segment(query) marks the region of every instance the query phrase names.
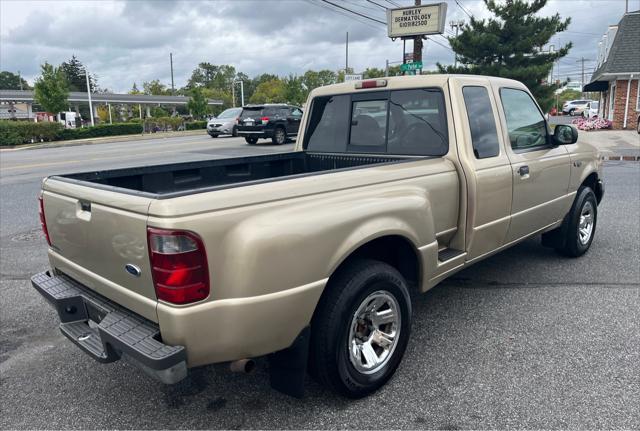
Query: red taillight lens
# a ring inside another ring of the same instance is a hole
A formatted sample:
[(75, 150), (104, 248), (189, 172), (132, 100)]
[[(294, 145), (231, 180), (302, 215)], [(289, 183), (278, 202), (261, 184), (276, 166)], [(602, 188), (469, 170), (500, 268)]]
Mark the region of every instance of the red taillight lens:
[(43, 197), (41, 194), (38, 199), (39, 201), (39, 216), (41, 227), (45, 236), (47, 242), (50, 247), (51, 243), (49, 235), (44, 211), (44, 206)]
[(269, 119), (270, 118), (266, 116), (262, 116), (264, 117), (261, 117), (261, 122), (264, 124), (268, 123)]
[(387, 85), (387, 80), (385, 79), (375, 79), (377, 80), (373, 80), (359, 81), (355, 83), (355, 89), (364, 89), (373, 88), (386, 87)]
[(210, 293), (208, 266), (204, 245), (200, 237), (192, 232), (147, 228), (149, 253), (153, 279), (157, 297), (161, 300), (176, 304), (187, 304), (205, 299)]

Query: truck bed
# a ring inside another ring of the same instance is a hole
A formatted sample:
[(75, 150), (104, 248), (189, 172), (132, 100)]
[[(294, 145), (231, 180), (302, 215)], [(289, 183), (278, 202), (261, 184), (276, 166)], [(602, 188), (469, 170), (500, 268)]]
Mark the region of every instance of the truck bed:
[(304, 151), (277, 154), (221, 159), (110, 170), (88, 172), (57, 176), (56, 179), (74, 183), (90, 183), (95, 187), (132, 194), (158, 198), (167, 198), (224, 188), (234, 187), (299, 176), (316, 174), (380, 164), (394, 163), (415, 158), (410, 157), (357, 155), (318, 153), (311, 153)]

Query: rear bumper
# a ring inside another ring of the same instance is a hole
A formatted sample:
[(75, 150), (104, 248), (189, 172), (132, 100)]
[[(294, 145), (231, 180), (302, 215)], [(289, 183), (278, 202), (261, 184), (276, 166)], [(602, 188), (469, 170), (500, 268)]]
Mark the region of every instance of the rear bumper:
[(132, 363), (164, 383), (173, 384), (187, 376), (187, 360), (186, 351), (183, 346), (172, 346), (161, 343), (158, 325), (114, 303), (64, 275), (53, 275), (48, 271), (35, 275), (31, 278), (32, 286), (58, 311), (61, 332), (82, 350), (98, 361), (104, 363), (112, 362), (122, 358)]
[(255, 130), (243, 130), (240, 128), (238, 128), (237, 133), (237, 135), (243, 137), (266, 138), (272, 138), (273, 136), (273, 129), (268, 129), (253, 131)]

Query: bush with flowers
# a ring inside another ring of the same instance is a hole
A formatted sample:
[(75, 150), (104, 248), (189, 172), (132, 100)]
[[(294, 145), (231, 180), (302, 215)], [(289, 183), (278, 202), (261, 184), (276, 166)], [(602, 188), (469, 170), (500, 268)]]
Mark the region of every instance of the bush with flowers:
[(581, 118), (575, 119), (571, 122), (580, 130), (588, 131), (593, 130), (608, 129), (612, 127), (612, 121), (602, 118), (595, 117), (590, 119)]

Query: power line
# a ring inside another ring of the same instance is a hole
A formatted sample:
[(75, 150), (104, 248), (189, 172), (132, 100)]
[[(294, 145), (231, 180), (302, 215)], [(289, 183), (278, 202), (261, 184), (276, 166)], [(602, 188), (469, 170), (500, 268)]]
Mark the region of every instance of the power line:
[(388, 3), (392, 5), (398, 7), (402, 7), (397, 3), (393, 2), (395, 1), (388, 0), (384, 0)]
[(455, 0), (455, 2), (458, 6), (469, 18), (473, 18), (473, 14), (472, 14), (463, 7), (459, 1), (460, 0)]
[(364, 25), (366, 25), (372, 28), (378, 29), (380, 28), (368, 22), (363, 20), (360, 18), (350, 15), (348, 13), (340, 11), (325, 5), (321, 3), (315, 3), (315, 2), (311, 0), (307, 0), (309, 3), (321, 8), (329, 10), (335, 13), (339, 14), (348, 18), (353, 19), (360, 23)]
[(386, 26), (388, 24), (385, 22), (377, 19), (345, 7), (334, 3), (328, 0), (320, 0), (323, 2), (331, 5), (338, 8), (342, 9), (346, 11), (362, 17), (378, 23), (382, 24)]
[(372, 0), (366, 0), (367, 2), (375, 5), (385, 10), (385, 12), (388, 8)]

